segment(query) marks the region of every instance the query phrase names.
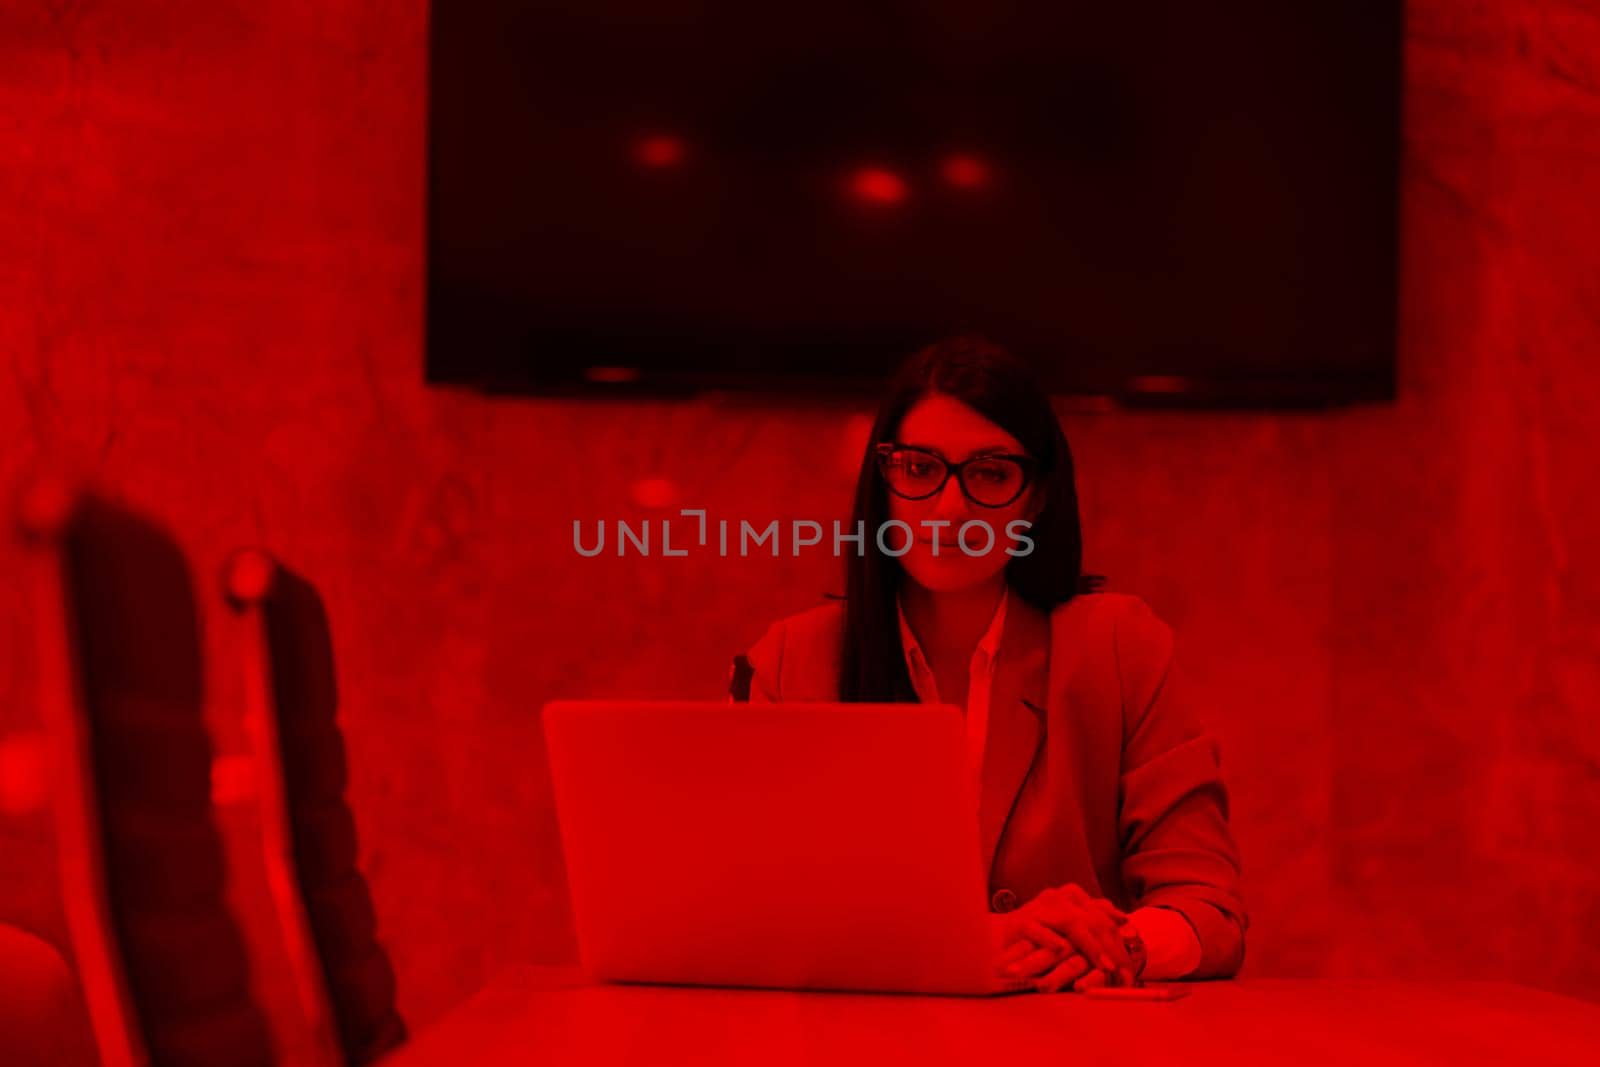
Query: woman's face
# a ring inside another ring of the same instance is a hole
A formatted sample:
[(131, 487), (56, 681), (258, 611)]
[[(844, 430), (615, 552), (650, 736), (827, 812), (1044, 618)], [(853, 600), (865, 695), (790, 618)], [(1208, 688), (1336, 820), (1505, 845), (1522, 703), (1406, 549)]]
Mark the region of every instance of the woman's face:
[[(949, 592), (981, 584), (993, 578), (1012, 559), (1005, 550), (1023, 548), (1007, 530), (1009, 522), (1037, 517), (1038, 486), (1030, 481), (1018, 498), (1002, 507), (986, 507), (968, 498), (953, 470), (941, 490), (923, 499), (912, 500), (888, 490), (889, 518), (909, 524), (916, 540), (899, 560), (909, 577), (931, 591)], [(977, 455), (993, 453), (1027, 454), (1019, 441), (998, 425), (951, 396), (936, 393), (923, 397), (904, 415), (894, 441), (937, 454), (952, 466)], [(1006, 468), (999, 463), (968, 468), (968, 481), (976, 493), (988, 500), (1004, 497)], [(919, 464), (905, 472), (909, 482), (923, 476), (937, 480), (937, 465)], [(892, 528), (884, 533), (883, 543), (896, 552), (905, 544), (905, 531)], [(987, 523), (993, 538), (978, 524), (967, 528), (964, 548), (958, 536), (964, 524), (977, 521)], [(923, 523), (949, 523), (935, 527)]]

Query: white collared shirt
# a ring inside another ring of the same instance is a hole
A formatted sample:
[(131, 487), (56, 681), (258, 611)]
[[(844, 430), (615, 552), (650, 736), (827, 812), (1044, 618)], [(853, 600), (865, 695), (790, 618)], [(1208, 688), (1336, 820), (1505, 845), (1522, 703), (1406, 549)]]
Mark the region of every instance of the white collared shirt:
[[(1009, 587), (1001, 598), (991, 622), (976, 645), (969, 666), (967, 701), (965, 710), (966, 762), (975, 800), (981, 795), (981, 777), (993, 684), (1010, 595)], [(1144, 907), (1131, 912), (1132, 921), (1146, 945), (1148, 957), (1144, 976), (1153, 980), (1184, 977), (1198, 966), (1203, 952), (1194, 930), (1181, 914), (1168, 908)], [(902, 645), (913, 689), (921, 703), (941, 703), (937, 682), (927, 658), (912, 631), (897, 596), (897, 611)]]
[[(988, 722), (990, 698), (1009, 597), (1009, 591), (1002, 596), (989, 625), (975, 647), (969, 666), (967, 701), (965, 709), (967, 771), (975, 800), (980, 794), (981, 777)], [(936, 679), (897, 598), (897, 608), (901, 640), (912, 685), (920, 702), (931, 704), (941, 703)]]

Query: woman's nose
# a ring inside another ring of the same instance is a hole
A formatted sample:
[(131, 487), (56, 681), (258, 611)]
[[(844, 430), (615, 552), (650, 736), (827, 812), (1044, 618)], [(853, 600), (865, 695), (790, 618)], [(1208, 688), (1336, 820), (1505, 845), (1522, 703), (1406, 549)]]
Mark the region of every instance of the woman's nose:
[(952, 475), (946, 483), (937, 499), (935, 511), (935, 517), (939, 519), (948, 519), (955, 521), (966, 516), (969, 510), (968, 502), (956, 476)]

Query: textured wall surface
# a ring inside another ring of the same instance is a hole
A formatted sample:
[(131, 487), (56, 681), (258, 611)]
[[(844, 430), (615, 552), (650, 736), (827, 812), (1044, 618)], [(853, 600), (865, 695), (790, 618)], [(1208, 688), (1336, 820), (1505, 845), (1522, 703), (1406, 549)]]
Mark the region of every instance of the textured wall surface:
[[(730, 654), (837, 582), (829, 558), (576, 559), (572, 519), (637, 518), (703, 505), (715, 516), (827, 519), (845, 512), (864, 413), (723, 396), (675, 403), (517, 401), (425, 390), (420, 383), (425, 7), (357, 2), (17, 2), (0, 9), (0, 486), (43, 464), (76, 466), (173, 524), (208, 591), (229, 548), (265, 543), (323, 586), (336, 632), (363, 850), (409, 1018), (426, 1024), (512, 959), (561, 960), (572, 954), (536, 716), (542, 701), (571, 695), (720, 695)], [(1254, 920), (1248, 973), (1495, 976), (1600, 997), (1600, 509), (1594, 506), (1600, 327), (1600, 13), (1591, 3), (1418, 0), (1408, 18), (1400, 403), (1324, 416), (1067, 414), (1080, 464), (1089, 564), (1170, 620), (1224, 745)], [(24, 559), (9, 542), (0, 551), (0, 729), (15, 735), (38, 724)], [(43, 819), (15, 814), (0, 825), (0, 914), (60, 938)], [(213, 595), (205, 604), (212, 699), (222, 715), (238, 704), (238, 639)]]

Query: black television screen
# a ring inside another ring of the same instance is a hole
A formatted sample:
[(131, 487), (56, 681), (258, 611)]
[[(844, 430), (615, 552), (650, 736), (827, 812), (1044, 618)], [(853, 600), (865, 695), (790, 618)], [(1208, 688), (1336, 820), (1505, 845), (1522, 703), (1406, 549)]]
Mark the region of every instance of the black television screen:
[(793, 390), (875, 384), (913, 348), (954, 331), (979, 332), (1033, 357), (1054, 391), (1159, 403), (1300, 407), (1391, 398), (1394, 374), (1401, 6), (1398, 0), (1220, 0), (1214, 4), (822, 0), (787, 5), (661, 0), (469, 0), (432, 6), (428, 218), (427, 379), (505, 391), (703, 387)]

